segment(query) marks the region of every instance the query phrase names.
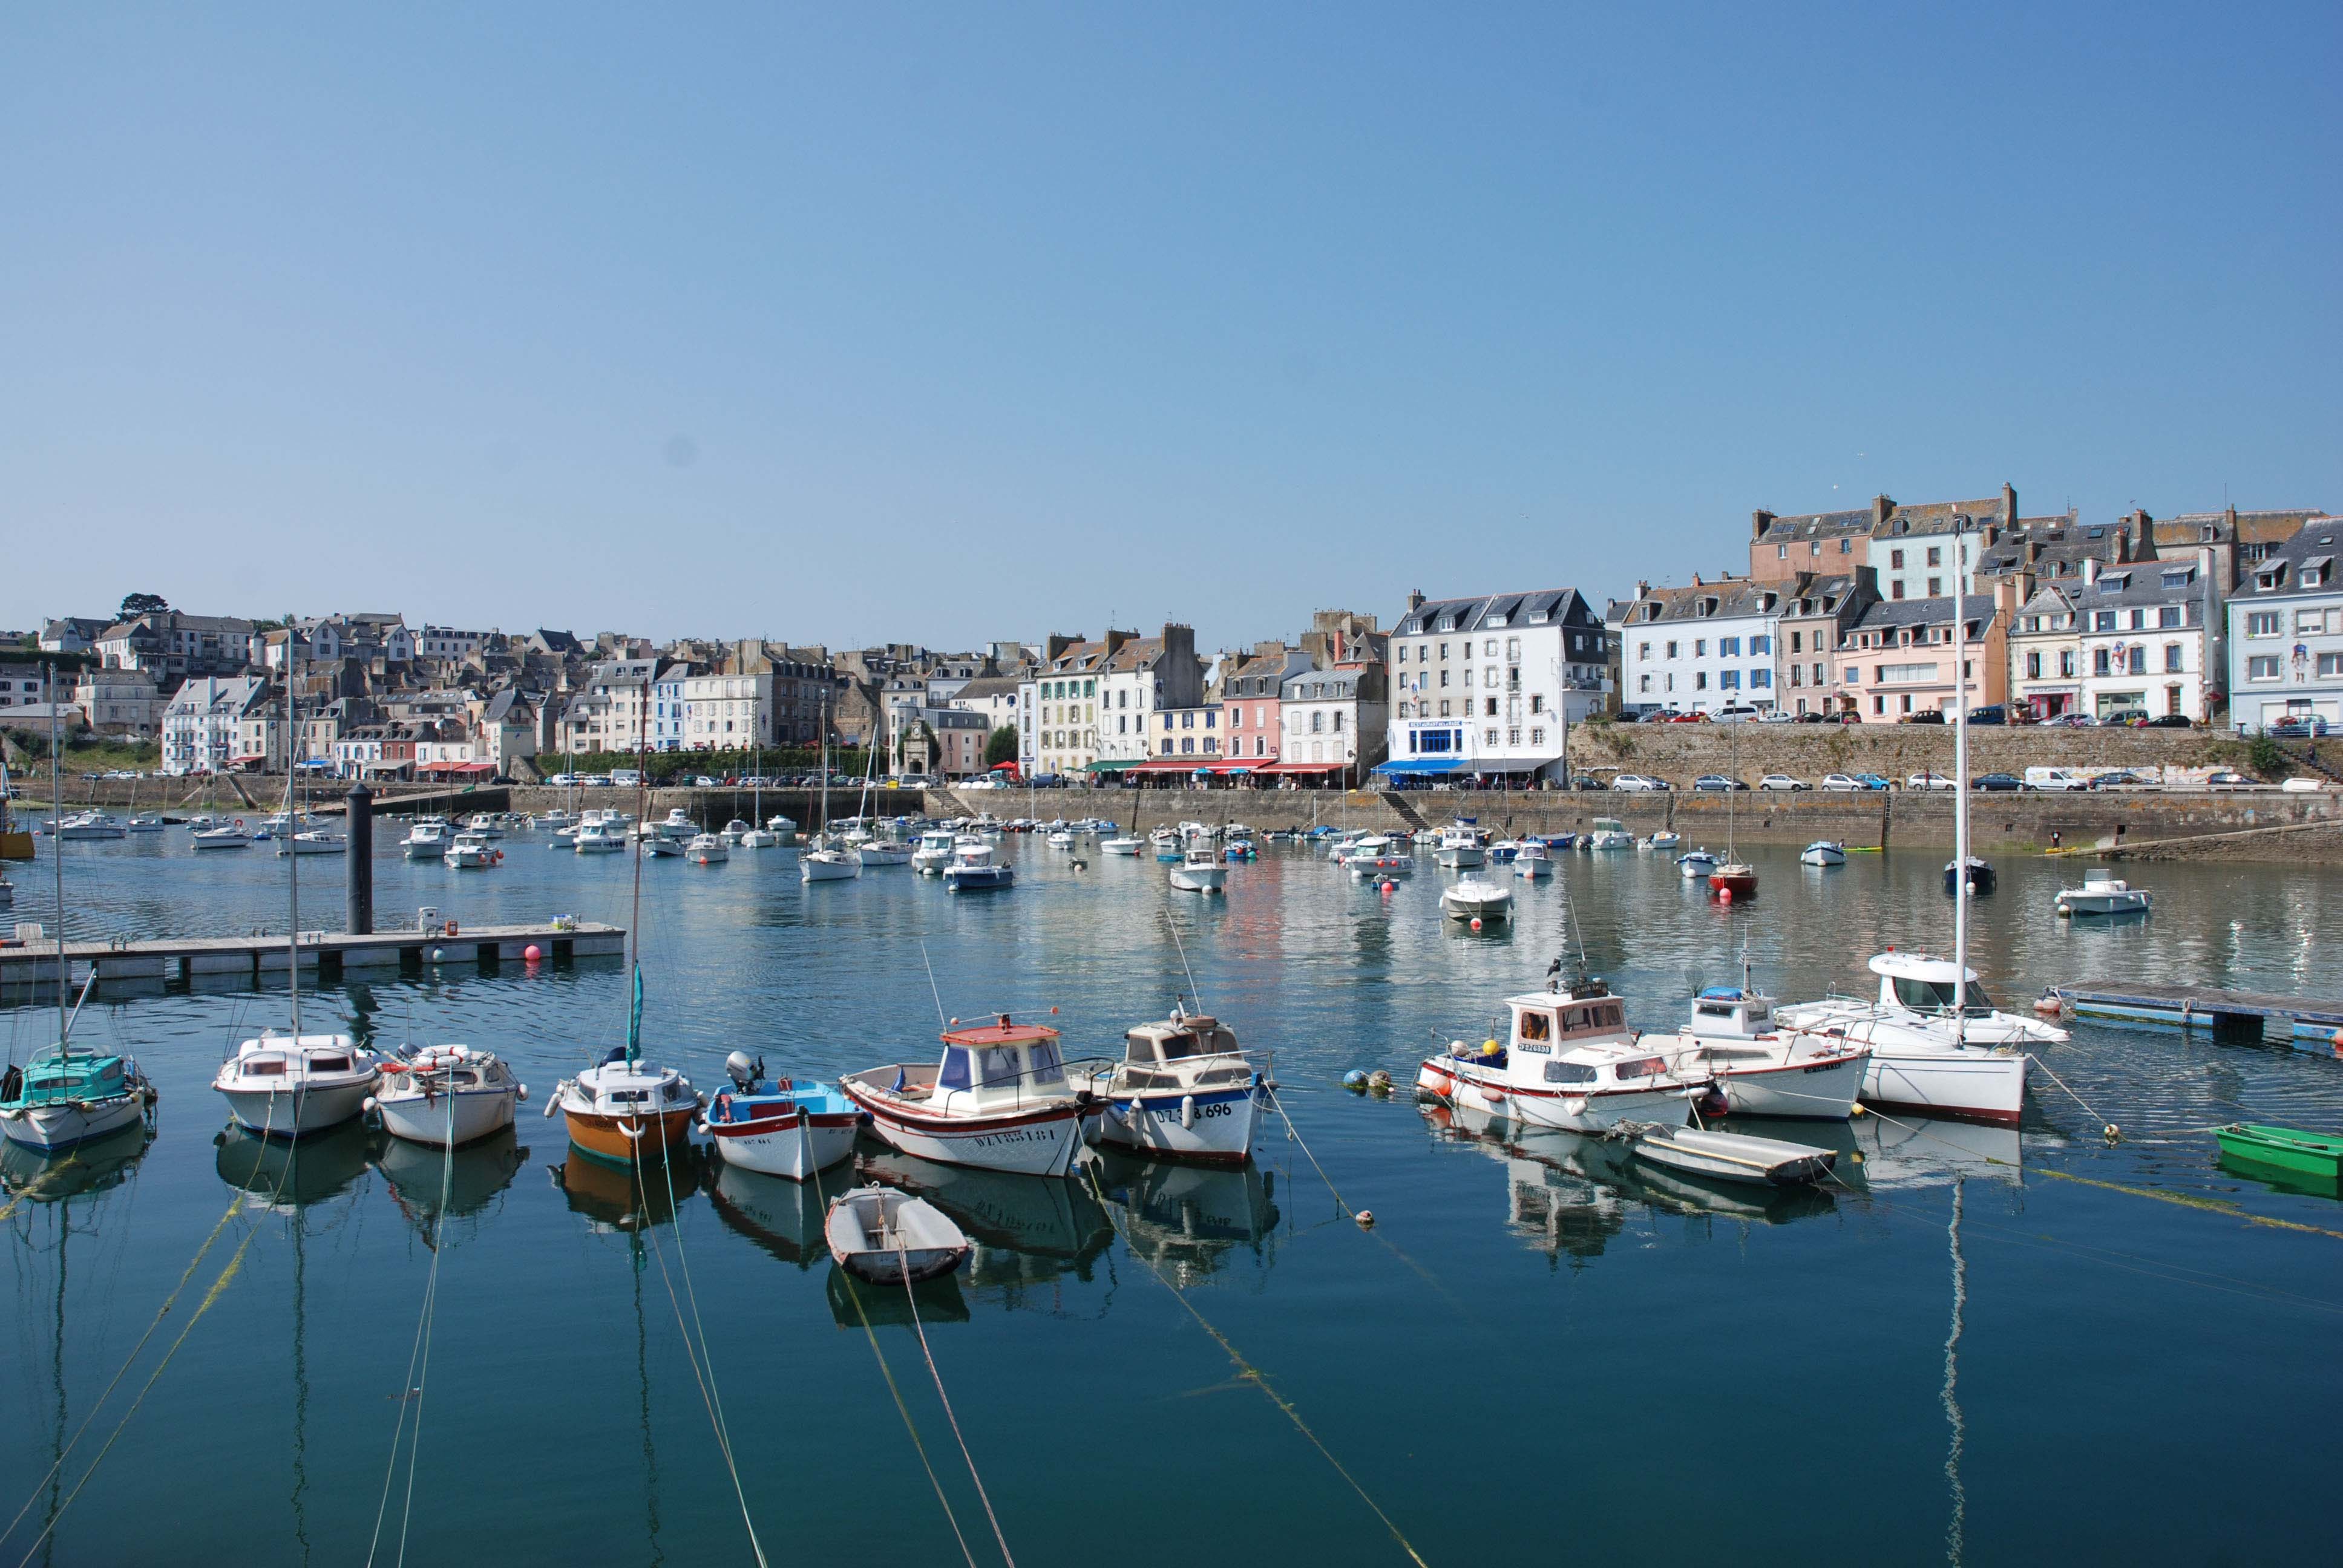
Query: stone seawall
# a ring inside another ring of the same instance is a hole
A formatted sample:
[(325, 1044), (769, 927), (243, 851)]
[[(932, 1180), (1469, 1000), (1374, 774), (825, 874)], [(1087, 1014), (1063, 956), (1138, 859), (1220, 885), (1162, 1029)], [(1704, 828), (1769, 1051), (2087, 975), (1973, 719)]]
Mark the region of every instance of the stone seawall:
[[(1576, 771), (1605, 767), (1654, 774), (1684, 786), (1703, 773), (1736, 771), (1751, 782), (1769, 772), (1780, 772), (1814, 781), (1827, 771), (1875, 772), (1899, 781), (1921, 770), (1952, 774), (1956, 739), (1951, 727), (1905, 725), (1581, 725), (1572, 730), (1568, 760)], [(2231, 736), (2207, 730), (1978, 726), (1968, 730), (1972, 776), (2002, 770), (2021, 776), (2028, 766), (2090, 769), (2242, 766), (2245, 748)]]

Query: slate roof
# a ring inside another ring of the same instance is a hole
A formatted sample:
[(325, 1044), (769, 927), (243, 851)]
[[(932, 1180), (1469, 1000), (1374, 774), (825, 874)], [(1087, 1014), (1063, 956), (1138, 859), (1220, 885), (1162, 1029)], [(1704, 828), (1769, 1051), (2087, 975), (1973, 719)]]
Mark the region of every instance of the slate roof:
[(1634, 628), (1779, 615), (1787, 598), (1785, 582), (1733, 578), (1707, 583), (1654, 588), (1632, 605), (1624, 625)]
[(1592, 621), (1592, 611), (1575, 588), (1564, 588), (1505, 592), (1466, 598), (1428, 600), (1403, 614), (1391, 635), (1423, 635), (1443, 630), (1467, 634), (1501, 622), (1506, 627), (1556, 624), (1572, 619)]
[(1288, 702), (1323, 700), (1350, 700), (1357, 698), (1364, 670), (1358, 667), (1339, 667), (1332, 669), (1301, 671), (1286, 678), (1281, 691), (1282, 701)]
[[(2078, 610), (2086, 611), (2116, 607), (2142, 607), (2183, 604), (2191, 608), (2187, 624), (2197, 624), (2205, 592), (2205, 581), (2194, 559), (2165, 560), (2151, 559), (2107, 568), (2093, 583), (2074, 585), (2072, 595)], [(2176, 586), (2167, 586), (2167, 578), (2178, 579)]]
[[(2343, 518), (2320, 515), (2307, 522), (2295, 535), (2253, 568), (2237, 596), (2275, 597), (2290, 594), (2335, 592), (2338, 583), (2338, 568), (2343, 568)], [(2325, 558), (2324, 578), (2318, 586), (2307, 589), (2300, 586), (2304, 564)], [(2265, 588), (2262, 582), (2275, 577), (2276, 586)]]
[[(1847, 628), (1849, 632), (1875, 631), (1892, 632), (1903, 628), (1938, 624), (1950, 626), (1953, 618), (1953, 599), (1947, 597), (1896, 600), (1885, 598), (1875, 602)], [(1961, 599), (1963, 618), (1976, 629), (1971, 637), (1978, 636), (1993, 621), (1995, 606), (1991, 595), (1966, 595)]]

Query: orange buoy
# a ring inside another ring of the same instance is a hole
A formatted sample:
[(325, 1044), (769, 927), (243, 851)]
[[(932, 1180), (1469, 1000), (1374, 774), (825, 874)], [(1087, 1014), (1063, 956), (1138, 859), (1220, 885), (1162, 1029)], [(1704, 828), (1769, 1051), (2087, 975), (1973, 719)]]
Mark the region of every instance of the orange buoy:
[(1483, 921), (1477, 915), (1470, 922), (1470, 929), (1477, 933), (1483, 930)]
[(525, 960), (532, 963), (539, 961), (542, 957), (541, 949), (536, 944), (530, 944), (525, 948), (524, 954)]

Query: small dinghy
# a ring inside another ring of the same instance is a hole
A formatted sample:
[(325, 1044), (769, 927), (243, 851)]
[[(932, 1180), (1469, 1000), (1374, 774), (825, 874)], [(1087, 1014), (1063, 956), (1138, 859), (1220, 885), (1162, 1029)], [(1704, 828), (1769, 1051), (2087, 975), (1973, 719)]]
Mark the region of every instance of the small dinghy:
[(1631, 1147), (1640, 1159), (1683, 1172), (1715, 1180), (1771, 1186), (1802, 1185), (1821, 1181), (1832, 1172), (1837, 1151), (1775, 1140), (1684, 1127), (1655, 1126), (1634, 1133)]
[(1718, 863), (1715, 856), (1704, 849), (1695, 849), (1679, 857), (1676, 862), (1680, 873), (1685, 879), (1704, 879), (1715, 870)]
[(2332, 1181), (2343, 1179), (2343, 1135), (2328, 1135), (2272, 1125), (2235, 1123), (2217, 1129), (2216, 1134), (2221, 1154), (2228, 1160), (2307, 1177)]
[(833, 1259), (847, 1271), (872, 1283), (904, 1286), (954, 1271), (971, 1250), (966, 1235), (947, 1216), (923, 1200), (889, 1187), (873, 1185), (851, 1191), (830, 1202), (825, 1226), (825, 1238)]
[[(1996, 882), (1996, 870), (1989, 863), (1974, 855), (1968, 858), (1968, 890), (1972, 896), (1986, 896), (1995, 892)], [(1945, 891), (1948, 897), (1957, 897), (1960, 890), (1960, 881), (1957, 873), (1957, 862), (1947, 862), (1944, 871)]]

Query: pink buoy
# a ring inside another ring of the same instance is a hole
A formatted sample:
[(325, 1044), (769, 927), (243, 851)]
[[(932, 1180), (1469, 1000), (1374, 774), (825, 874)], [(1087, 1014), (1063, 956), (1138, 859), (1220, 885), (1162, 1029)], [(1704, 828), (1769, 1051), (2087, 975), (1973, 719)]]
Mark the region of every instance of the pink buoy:
[(1733, 893), (1731, 889), (1727, 887), (1719, 890), (1718, 896), (1720, 903), (1730, 905), (1733, 901)]
[(1483, 920), (1478, 917), (1473, 917), (1470, 922), (1470, 929), (1477, 933), (1483, 930)]
[(529, 944), (525, 949), (523, 956), (526, 960), (532, 963), (539, 961), (543, 955), (540, 948), (535, 944)]

